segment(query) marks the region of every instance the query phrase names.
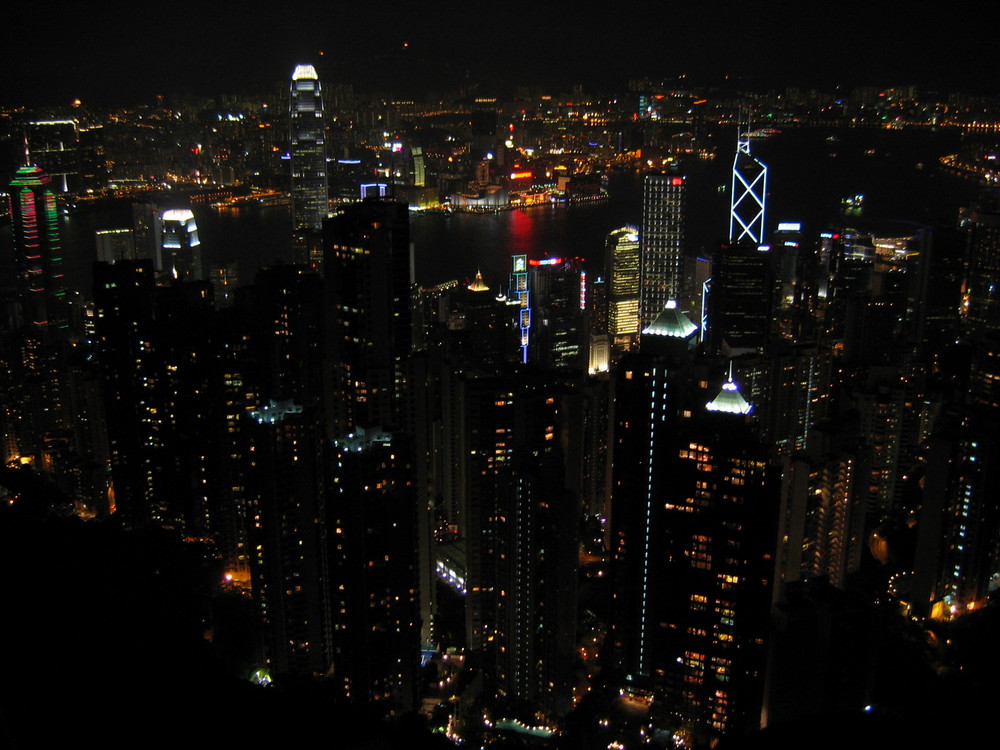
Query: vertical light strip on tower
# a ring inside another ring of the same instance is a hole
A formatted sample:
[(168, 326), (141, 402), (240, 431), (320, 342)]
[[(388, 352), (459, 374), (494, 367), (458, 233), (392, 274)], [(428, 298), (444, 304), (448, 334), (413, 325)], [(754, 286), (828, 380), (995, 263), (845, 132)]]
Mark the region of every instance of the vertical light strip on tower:
[(738, 129), (737, 147), (732, 170), (731, 209), (730, 213), (729, 242), (751, 241), (759, 245), (764, 242), (767, 166), (750, 154), (749, 123), (745, 128), (742, 122)]

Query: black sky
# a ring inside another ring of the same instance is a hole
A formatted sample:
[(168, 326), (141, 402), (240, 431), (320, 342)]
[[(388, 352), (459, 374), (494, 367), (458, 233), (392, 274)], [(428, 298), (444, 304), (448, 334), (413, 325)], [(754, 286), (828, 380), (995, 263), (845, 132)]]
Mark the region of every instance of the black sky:
[(755, 86), (916, 85), (939, 90), (990, 92), (1000, 90), (1000, 45), (996, 40), (1000, 11), (995, 3), (953, 5), (922, 12), (912, 5), (898, 16), (863, 3), (726, 3), (710, 0), (693, 3), (617, 1), (587, 7), (584, 2), (396, 2), (193, 3), (184, 0), (160, 5), (115, 2), (23, 4), (0, 31), (0, 103), (64, 103), (76, 97), (94, 102), (148, 102), (156, 93), (215, 93), (263, 90), (287, 78), (297, 61), (316, 61), (324, 81), (352, 83), (357, 89), (388, 91), (411, 96), (473, 82), (491, 90), (503, 85), (534, 84), (555, 90), (582, 83), (588, 90), (621, 90), (630, 78), (687, 75), (696, 84), (711, 84), (731, 75)]

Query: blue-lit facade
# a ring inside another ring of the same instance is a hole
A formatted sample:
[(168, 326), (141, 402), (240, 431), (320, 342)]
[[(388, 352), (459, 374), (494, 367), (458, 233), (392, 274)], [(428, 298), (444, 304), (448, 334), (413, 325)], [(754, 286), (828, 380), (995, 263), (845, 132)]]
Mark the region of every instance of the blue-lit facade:
[(520, 333), (521, 362), (525, 364), (528, 360), (529, 334), (531, 321), (530, 293), (528, 278), (528, 264), (526, 255), (514, 255), (511, 277), (510, 299), (519, 303), (518, 322)]

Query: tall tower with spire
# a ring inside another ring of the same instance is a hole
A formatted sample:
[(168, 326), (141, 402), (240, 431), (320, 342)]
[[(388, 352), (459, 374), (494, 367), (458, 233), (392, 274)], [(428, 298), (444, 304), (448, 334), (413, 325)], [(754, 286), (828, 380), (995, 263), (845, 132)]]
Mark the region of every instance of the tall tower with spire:
[(752, 156), (750, 150), (749, 120), (739, 123), (737, 139), (737, 147), (732, 169), (731, 207), (730, 213), (729, 242), (751, 242), (759, 245), (764, 243), (765, 233), (765, 209), (767, 182), (767, 166), (758, 159)]
[(308, 64), (299, 64), (293, 72), (290, 89), (290, 149), (293, 217), (293, 246), (296, 263), (307, 263), (318, 270), (322, 267), (322, 222), (328, 216), (329, 210), (324, 114), (321, 85), (315, 67)]

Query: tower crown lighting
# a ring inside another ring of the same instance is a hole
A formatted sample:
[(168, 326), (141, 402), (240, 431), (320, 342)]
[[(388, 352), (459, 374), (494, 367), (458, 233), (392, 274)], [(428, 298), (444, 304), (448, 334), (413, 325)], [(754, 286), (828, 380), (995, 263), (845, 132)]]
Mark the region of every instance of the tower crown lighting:
[(749, 122), (740, 124), (737, 136), (737, 147), (732, 169), (732, 181), (729, 238), (729, 242), (751, 241), (760, 245), (764, 240), (765, 226), (765, 208), (767, 184), (767, 166), (750, 153)]
[(302, 79), (313, 80), (318, 79), (318, 73), (313, 65), (305, 64), (299, 64), (294, 70), (292, 76), (292, 80), (304, 80)]

